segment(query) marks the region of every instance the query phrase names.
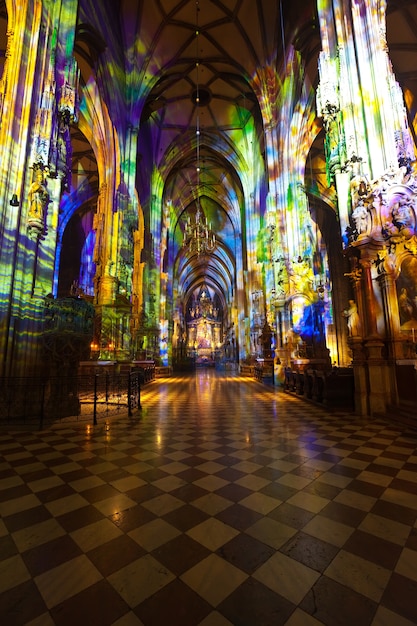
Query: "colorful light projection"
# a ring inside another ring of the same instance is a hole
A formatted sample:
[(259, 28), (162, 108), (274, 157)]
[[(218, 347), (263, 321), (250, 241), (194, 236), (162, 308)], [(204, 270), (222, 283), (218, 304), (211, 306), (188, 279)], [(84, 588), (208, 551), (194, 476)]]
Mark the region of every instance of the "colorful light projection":
[[(10, 20), (5, 31), (7, 51), (0, 82), (1, 121), (0, 140), (3, 149), (0, 178), (7, 197), (9, 186), (18, 199), (12, 205), (3, 201), (0, 284), (2, 297), (0, 350), (2, 355), (2, 375), (39, 375), (47, 365), (40, 362), (44, 332), (44, 303), (54, 291), (54, 263), (56, 256), (56, 241), (60, 218), (59, 209), (61, 185), (67, 171), (71, 170), (71, 156), (68, 150), (68, 124), (74, 114), (77, 73), (76, 64), (71, 57), (73, 38), (69, 32), (76, 18), (76, 12), (72, 11), (71, 22), (66, 12), (58, 30), (52, 7), (36, 5), (29, 13), (22, 7), (14, 7), (8, 2)], [(42, 43), (46, 40), (48, 44), (42, 51)]]
[(169, 362), (168, 355), (168, 344), (169, 340), (168, 329), (168, 320), (162, 320), (160, 326), (160, 333), (159, 354), (162, 366), (167, 366)]
[(94, 261), (95, 235), (95, 231), (90, 231), (87, 235), (83, 248), (81, 252), (80, 269), (79, 285), (85, 295), (94, 296), (94, 280), (96, 269)]
[(334, 146), (338, 147), (340, 154), (339, 169), (346, 171), (350, 164), (359, 157), (363, 164), (363, 174), (370, 180), (378, 178), (389, 167), (396, 164), (401, 153), (407, 158), (414, 159), (414, 152), (405, 112), (403, 94), (393, 74), (392, 67), (388, 54), (385, 32), (385, 7), (376, 3), (352, 3), (352, 21), (349, 26), (349, 35), (346, 34), (346, 23), (343, 3), (337, 1), (329, 2), (323, 0), (318, 3), (318, 8), (323, 50), (320, 55), (320, 84), (318, 90), (318, 113), (323, 116), (325, 125), (330, 125), (330, 116), (334, 117), (337, 127), (334, 134)]
[(253, 111), (249, 99), (242, 98), (239, 106), (231, 106), (229, 112), (231, 120), (228, 143), (234, 150), (230, 158), (234, 163), (241, 187), (241, 196), (234, 196), (228, 210), (233, 217), (235, 239), (227, 242), (235, 256), (237, 291), (235, 295), (235, 307), (232, 312), (241, 358), (246, 358), (256, 350), (256, 341), (261, 328), (262, 311), (254, 311), (254, 303), (251, 299), (252, 293), (262, 293), (263, 286), (264, 266), (267, 254), (263, 226), (263, 218), (265, 211), (265, 198), (266, 192), (265, 173), (259, 134), (259, 117), (257, 125), (254, 118), (255, 111)]
[[(169, 276), (167, 287), (172, 284), (172, 293), (168, 298), (168, 302), (177, 303), (185, 298), (189, 287), (196, 280), (203, 267), (226, 294), (230, 291), (230, 283), (234, 282), (236, 271), (235, 265), (242, 265), (242, 232), (240, 213), (241, 202), (239, 198), (242, 194), (231, 172), (231, 162), (226, 163), (224, 151), (231, 151), (231, 144), (214, 133), (216, 141), (216, 150), (209, 132), (202, 135), (202, 167), (200, 182), (200, 202), (205, 215), (211, 223), (211, 229), (216, 232), (216, 248), (209, 254), (196, 254), (188, 246), (182, 247), (183, 230), (187, 214), (194, 215), (195, 205), (194, 194), (189, 191), (195, 189), (195, 168), (194, 159), (188, 158), (186, 149), (178, 161), (186, 163), (184, 167), (173, 167), (173, 177), (167, 176), (166, 194), (170, 199), (165, 203), (170, 206), (170, 221), (174, 228), (172, 237), (168, 242), (168, 258), (167, 269)], [(181, 312), (176, 310), (174, 314), (177, 325), (181, 323)], [(236, 155), (230, 154), (230, 162), (236, 161)], [(179, 170), (182, 175), (174, 177)]]
[[(306, 176), (305, 167), (311, 145), (319, 130), (315, 123), (314, 98), (314, 88), (307, 84), (301, 94), (296, 92), (303, 83), (304, 68), (299, 53), (289, 47), (285, 64), (291, 69), (282, 83), (276, 75), (267, 72), (255, 79), (261, 98), (261, 109), (268, 122), (274, 116), (287, 120), (285, 125), (276, 123), (277, 136), (265, 131), (267, 161), (270, 175), (269, 188), (275, 190), (275, 197), (268, 202), (267, 226), (258, 237), (258, 250), (265, 253), (259, 257), (265, 269), (266, 306), (269, 323), (275, 328), (278, 350), (282, 344), (281, 356), (289, 362), (302, 354), (311, 358), (322, 356), (326, 342), (327, 328), (333, 321), (327, 256), (315, 224), (310, 213), (306, 191), (304, 185)], [(268, 104), (271, 90), (276, 94), (277, 108), (271, 108)], [(303, 352), (298, 344), (305, 346)]]

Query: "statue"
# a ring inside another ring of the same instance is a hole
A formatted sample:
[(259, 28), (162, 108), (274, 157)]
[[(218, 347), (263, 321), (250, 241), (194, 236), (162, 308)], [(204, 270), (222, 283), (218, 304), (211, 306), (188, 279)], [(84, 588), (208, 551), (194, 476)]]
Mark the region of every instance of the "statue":
[(271, 329), (267, 321), (265, 319), (265, 323), (260, 337), (262, 346), (262, 354), (264, 358), (273, 358), (272, 349), (272, 338), (273, 334)]
[(358, 204), (352, 213), (352, 218), (354, 222), (356, 230), (358, 235), (366, 233), (368, 228), (368, 212), (361, 199)]
[(359, 336), (360, 334), (360, 320), (356, 304), (354, 300), (349, 300), (349, 308), (343, 311), (343, 315), (346, 317), (348, 329), (348, 333), (350, 337)]
[(41, 169), (37, 169), (34, 181), (30, 187), (28, 195), (29, 201), (29, 217), (33, 218), (42, 219), (45, 207), (49, 198), (49, 196), (44, 181), (43, 173)]
[(350, 184), (350, 191), (352, 206), (356, 207), (358, 203), (362, 200), (367, 196), (369, 191), (369, 187), (366, 179), (361, 172), (362, 159), (354, 154), (349, 162), (352, 164), (352, 176)]
[(29, 206), (28, 216), (27, 220), (28, 226), (36, 231), (40, 234), (44, 231), (44, 224), (45, 212), (49, 199), (49, 195), (45, 184), (43, 172), (41, 168), (36, 168), (35, 179), (30, 186), (28, 194)]
[(401, 234), (407, 237), (411, 237), (414, 233), (415, 229), (415, 219), (413, 213), (411, 201), (398, 201), (394, 206), (392, 213), (393, 221), (394, 225), (398, 228)]

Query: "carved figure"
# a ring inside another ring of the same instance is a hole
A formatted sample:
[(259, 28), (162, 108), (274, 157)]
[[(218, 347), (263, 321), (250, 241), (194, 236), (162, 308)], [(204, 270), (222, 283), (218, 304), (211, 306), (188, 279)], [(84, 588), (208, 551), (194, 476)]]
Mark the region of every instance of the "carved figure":
[(353, 337), (355, 336), (359, 336), (360, 332), (360, 320), (356, 304), (353, 300), (349, 300), (349, 308), (343, 311), (343, 313), (347, 320), (348, 332), (349, 336)]
[(49, 195), (45, 185), (44, 184), (44, 179), (42, 169), (36, 169), (36, 176), (34, 181), (30, 187), (28, 194), (29, 204), (29, 212), (28, 216), (29, 220), (37, 220), (42, 221), (44, 217), (44, 211), (47, 205)]
[(364, 176), (360, 174), (359, 169), (360, 165), (360, 161), (356, 160), (353, 164), (354, 166), (353, 173), (350, 184), (350, 190), (352, 205), (355, 207), (361, 199), (367, 195), (369, 190), (367, 182)]
[(368, 226), (368, 211), (361, 200), (352, 213), (352, 218), (354, 222), (356, 230), (359, 235), (367, 232)]
[(409, 202), (398, 202), (394, 207), (392, 214), (393, 218), (393, 222), (399, 229), (402, 234), (406, 236), (410, 236), (414, 234), (414, 218), (413, 214), (412, 209)]
[(394, 236), (398, 234), (399, 230), (391, 221), (387, 221), (382, 228), (382, 233), (386, 238)]

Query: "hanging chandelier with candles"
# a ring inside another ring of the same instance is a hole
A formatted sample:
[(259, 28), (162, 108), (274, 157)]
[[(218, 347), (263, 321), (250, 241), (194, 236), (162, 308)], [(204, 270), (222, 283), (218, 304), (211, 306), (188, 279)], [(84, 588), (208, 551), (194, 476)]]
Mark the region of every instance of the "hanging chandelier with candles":
[(196, 188), (195, 192), (196, 202), (196, 210), (194, 222), (189, 215), (187, 219), (184, 232), (183, 247), (186, 247), (192, 253), (196, 253), (198, 257), (213, 252), (216, 246), (216, 239), (214, 234), (201, 206), (200, 197), (200, 175), (201, 171), (200, 162), (200, 97), (199, 74), (199, 24), (198, 20), (199, 4), (198, 0), (196, 2), (196, 29), (195, 33), (196, 37), (196, 88), (195, 92), (196, 116)]

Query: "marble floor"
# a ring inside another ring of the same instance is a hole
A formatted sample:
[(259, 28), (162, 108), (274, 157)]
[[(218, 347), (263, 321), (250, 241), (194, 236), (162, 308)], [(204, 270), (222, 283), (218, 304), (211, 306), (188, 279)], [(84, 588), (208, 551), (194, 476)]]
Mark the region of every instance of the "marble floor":
[(417, 432), (381, 419), (362, 418), (343, 412), (332, 413), (252, 380), (204, 369), (192, 375), (155, 380), (142, 390), (142, 414), (102, 420), (95, 427), (90, 423), (66, 423), (43, 430), (0, 430), (0, 614), (1, 624), (64, 625), (227, 626), (318, 626), (409, 626), (417, 624)]

